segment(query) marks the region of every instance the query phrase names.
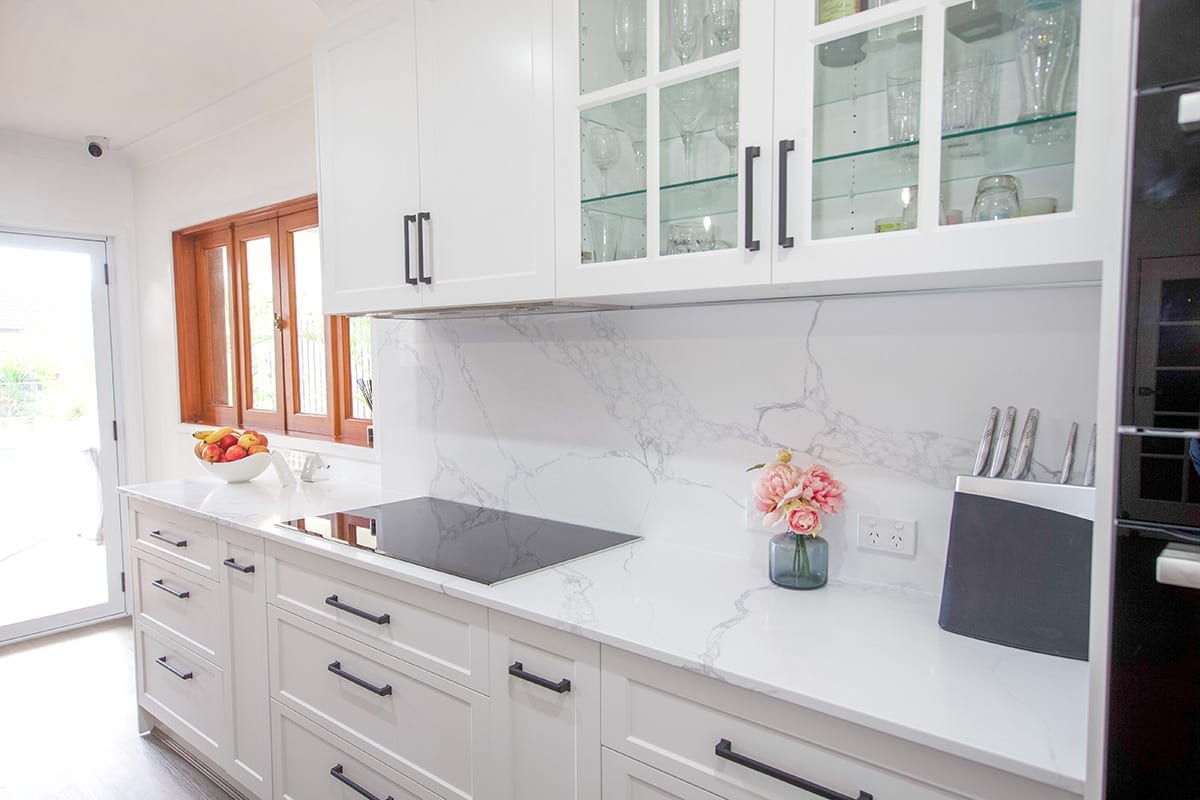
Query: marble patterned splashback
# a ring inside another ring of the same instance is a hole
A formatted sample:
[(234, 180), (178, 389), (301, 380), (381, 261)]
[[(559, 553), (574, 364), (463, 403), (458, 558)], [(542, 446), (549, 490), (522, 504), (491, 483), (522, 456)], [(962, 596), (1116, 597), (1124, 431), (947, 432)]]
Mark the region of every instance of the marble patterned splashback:
[[(1070, 422), (1087, 431), (1095, 417), (1099, 290), (1085, 287), (845, 298), (477, 320), (375, 323), (376, 422), (385, 488), (425, 493), (678, 542), (764, 563), (767, 538), (745, 511), (751, 478), (745, 467), (768, 459), (782, 446), (793, 448), (799, 463), (822, 462), (848, 485), (846, 512), (825, 520), (833, 575), (938, 592), (941, 586), (954, 478), (970, 469), (988, 407), (1009, 405), (1042, 410), (1033, 472), (1038, 479), (1057, 479)], [(917, 557), (903, 558), (857, 550), (856, 518), (859, 513), (917, 520)]]

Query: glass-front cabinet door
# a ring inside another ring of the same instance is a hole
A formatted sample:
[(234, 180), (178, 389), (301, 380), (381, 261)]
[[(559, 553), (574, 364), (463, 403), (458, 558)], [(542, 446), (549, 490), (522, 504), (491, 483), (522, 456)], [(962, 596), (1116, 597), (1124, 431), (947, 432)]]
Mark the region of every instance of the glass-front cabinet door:
[(750, 0), (576, 0), (572, 14), (556, 15), (556, 97), (558, 295), (563, 297), (766, 284), (770, 279), (772, 148), (772, 4)]
[[(813, 3), (777, 3), (775, 111), (777, 139), (796, 146), (782, 166), (776, 188), (781, 227), (795, 244), (776, 243), (774, 281), (896, 278), (879, 288), (916, 288), (989, 282), (986, 271), (1022, 265), (1046, 267), (1034, 280), (1096, 278), (1103, 253), (1095, 222), (1107, 191), (1120, 191), (1121, 168), (1077, 170), (1076, 164), (1100, 165), (1109, 138), (1122, 122), (1106, 116), (1104, 44), (1109, 25), (1101, 8), (1083, 8), (1078, 0), (819, 0)], [(927, 279), (903, 283), (918, 272)]]

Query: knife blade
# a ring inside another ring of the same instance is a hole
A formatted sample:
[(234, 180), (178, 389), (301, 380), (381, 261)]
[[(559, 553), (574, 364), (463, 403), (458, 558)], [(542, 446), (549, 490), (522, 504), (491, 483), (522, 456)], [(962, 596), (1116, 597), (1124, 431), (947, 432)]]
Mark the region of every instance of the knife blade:
[(1029, 469), (1031, 462), (1033, 446), (1041, 413), (1035, 408), (1030, 408), (1027, 414), (1022, 431), (1020, 441), (1010, 477), (1015, 480), (1022, 480)]
[(1016, 408), (1009, 406), (1006, 410), (993, 453), (991, 466), (988, 473), (989, 477), (1000, 477), (1003, 471), (1008, 456), (1009, 446), (1015, 422)]
[(1092, 427), (1085, 462), (1083, 485), (1088, 486), (1093, 486), (1095, 479), (1095, 469), (1097, 428), (1095, 422)]
[(988, 458), (999, 417), (999, 409), (991, 406), (980, 442), (972, 473), (973, 477), (983, 475), (988, 465)]
[(1074, 422), (1070, 426), (1063, 463), (1062, 470), (1059, 481), (1060, 484), (1068, 484), (1071, 470), (1073, 466), (1078, 429), (1078, 424)]

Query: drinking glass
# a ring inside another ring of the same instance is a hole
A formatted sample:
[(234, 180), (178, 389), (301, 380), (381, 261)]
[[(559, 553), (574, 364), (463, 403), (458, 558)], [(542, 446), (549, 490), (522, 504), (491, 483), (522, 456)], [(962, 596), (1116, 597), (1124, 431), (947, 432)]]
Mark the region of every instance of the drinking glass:
[[(1058, 2), (1045, 0), (1022, 7), (1014, 17), (1017, 46), (1017, 61), (1020, 78), (1021, 102), (1020, 120), (1031, 120), (1064, 112), (1064, 97), (1074, 55), (1076, 39), (1076, 19)], [(1070, 136), (1070, 128), (1055, 122), (1042, 125), (1027, 126), (1024, 133), (1030, 143), (1050, 143), (1064, 140)]]
[[(994, 123), (996, 67), (989, 57), (984, 56), (968, 64), (948, 71), (944, 81), (942, 131), (949, 134), (978, 130)], [(983, 136), (972, 135), (948, 139), (946, 143), (948, 154), (953, 158), (981, 155), (983, 151)]]
[(671, 22), (674, 51), (681, 64), (687, 64), (695, 59), (701, 38), (706, 0), (671, 0)]
[(697, 79), (676, 86), (664, 92), (667, 96), (667, 106), (679, 129), (684, 152), (684, 163), (686, 178), (690, 181), (694, 176), (693, 150), (695, 134), (705, 113), (708, 104), (706, 79)]
[(615, 0), (614, 11), (614, 50), (624, 69), (624, 81), (632, 80), (634, 67), (645, 57), (646, 37), (646, 23), (645, 0)]
[(739, 6), (740, 0), (712, 0), (711, 30), (715, 53), (721, 53), (736, 49), (739, 45)]
[(976, 222), (1006, 219), (1020, 217), (1021, 209), (1016, 182), (1012, 175), (995, 175), (982, 178), (978, 184), (976, 197), (972, 212), (972, 220)]
[(715, 233), (711, 222), (680, 222), (669, 224), (667, 232), (667, 254), (677, 254), (703, 252), (715, 249)]
[(729, 174), (737, 174), (737, 152), (740, 122), (739, 111), (739, 101), (737, 84), (717, 83), (714, 78), (712, 109), (714, 124), (714, 133), (721, 144), (728, 148), (730, 157)]
[[(885, 26), (881, 26), (868, 32), (866, 41), (862, 46), (862, 50), (867, 53), (872, 53), (886, 51), (896, 46), (897, 41)], [(864, 4), (864, 10), (879, 8), (896, 0), (867, 0)]]
[(615, 107), (618, 116), (624, 126), (625, 131), (630, 140), (636, 169), (639, 178), (644, 178), (646, 163), (647, 124), (646, 119), (646, 95), (637, 95), (615, 103)]
[(597, 123), (593, 123), (590, 129), (588, 139), (588, 151), (593, 164), (601, 171), (601, 196), (608, 195), (607, 178), (609, 169), (619, 160), (620, 152), (620, 139), (617, 131), (610, 127)]
[(591, 239), (593, 262), (604, 262), (613, 261), (617, 259), (622, 223), (622, 217), (612, 213), (602, 211), (592, 210), (587, 213)]
[[(919, 140), (921, 88), (920, 65), (907, 65), (887, 72), (887, 95), (889, 143), (894, 144), (912, 143)], [(911, 157), (916, 157), (916, 147), (906, 149)]]

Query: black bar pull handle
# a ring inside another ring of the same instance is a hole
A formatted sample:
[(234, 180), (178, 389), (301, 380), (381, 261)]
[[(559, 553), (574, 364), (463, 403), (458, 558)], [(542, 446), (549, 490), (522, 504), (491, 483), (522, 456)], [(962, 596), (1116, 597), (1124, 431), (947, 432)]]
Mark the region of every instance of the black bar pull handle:
[(234, 558), (226, 558), (223, 562), (226, 566), (243, 573), (255, 573), (255, 565), (239, 565)]
[(411, 259), (410, 226), (417, 221), (416, 215), (404, 215), (404, 254), (405, 276), (405, 283), (414, 286), (418, 284), (418, 280), (411, 275)]
[[(360, 795), (368, 800), (380, 800), (380, 798), (344, 775), (344, 769), (341, 764), (337, 764), (330, 769), (330, 775)], [(394, 800), (391, 794), (383, 800)]]
[(372, 692), (380, 696), (389, 696), (392, 692), (392, 687), (387, 684), (381, 687), (376, 686), (361, 678), (343, 670), (339, 661), (334, 661), (328, 665), (327, 669), (334, 674)]
[(153, 537), (173, 546), (182, 548), (187, 546), (187, 539), (174, 539), (162, 534), (162, 532), (158, 530), (153, 530), (149, 532), (149, 536)]
[(735, 752), (729, 739), (720, 739), (715, 748), (715, 754), (719, 757), (740, 765), (801, 789), (825, 800), (873, 800), (873, 795), (860, 790), (857, 798), (852, 798), (761, 762)]
[(421, 223), (431, 221), (431, 214), (428, 212), (418, 212), (417, 217), (418, 280), (428, 285), (432, 283), (431, 270), (426, 275), (425, 268), (424, 225)]
[(795, 139), (784, 139), (779, 142), (779, 220), (778, 224), (779, 230), (778, 245), (784, 248), (794, 248), (794, 237), (788, 235), (788, 180), (789, 154), (795, 150)]
[(187, 599), (190, 595), (190, 591), (177, 591), (165, 585), (163, 578), (156, 580), (152, 581), (152, 585), (180, 599)]
[(167, 663), (167, 656), (161, 656), (155, 660), (157, 664), (161, 666), (182, 680), (190, 680), (194, 677), (192, 671), (182, 672), (171, 665)]
[(509, 675), (526, 681), (560, 694), (571, 691), (571, 681), (566, 678), (560, 679), (557, 683), (532, 673), (526, 672), (523, 667), (523, 663), (519, 661), (515, 661), (508, 669)]
[(379, 615), (372, 614), (339, 601), (337, 594), (333, 594), (324, 599), (326, 604), (344, 611), (377, 624), (382, 625), (390, 623), (390, 614), (386, 613)]
[(753, 238), (754, 226), (754, 173), (753, 168), (754, 160), (762, 154), (759, 146), (746, 146), (745, 154), (745, 248), (752, 252), (760, 250), (760, 241)]

